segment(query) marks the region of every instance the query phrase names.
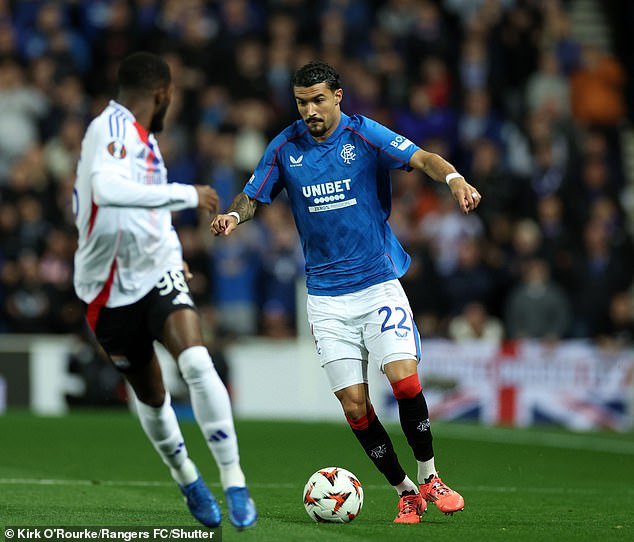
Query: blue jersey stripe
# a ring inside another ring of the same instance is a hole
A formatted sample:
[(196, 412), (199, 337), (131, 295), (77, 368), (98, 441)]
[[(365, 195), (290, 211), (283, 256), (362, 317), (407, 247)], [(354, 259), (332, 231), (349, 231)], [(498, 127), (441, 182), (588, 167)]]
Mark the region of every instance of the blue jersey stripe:
[(123, 111), (113, 108), (115, 110), (110, 113), (108, 120), (109, 124), (109, 133), (112, 138), (120, 139), (124, 140), (126, 136), (126, 123), (127, 115)]

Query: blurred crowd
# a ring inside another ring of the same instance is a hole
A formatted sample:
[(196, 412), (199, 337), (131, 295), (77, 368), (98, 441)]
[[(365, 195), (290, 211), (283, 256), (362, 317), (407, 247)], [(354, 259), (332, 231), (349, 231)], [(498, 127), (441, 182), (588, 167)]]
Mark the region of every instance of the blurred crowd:
[[(297, 117), (289, 82), (294, 69), (315, 58), (337, 67), (344, 85), (343, 111), (367, 115), (448, 159), (484, 196), (477, 214), (461, 215), (447, 188), (416, 173), (394, 172), (392, 226), (414, 261), (403, 282), (423, 336), (446, 336), (459, 340), (477, 337), (498, 341), (508, 338), (591, 338), (609, 345), (626, 345), (634, 339), (632, 308), (634, 252), (624, 201), (628, 187), (619, 134), (628, 118), (626, 60), (615, 51), (575, 39), (569, 13), (572, 0), (174, 0), (0, 1), (0, 333), (72, 333), (82, 329), (83, 309), (72, 290), (73, 256), (76, 237), (71, 199), (76, 165), (85, 128), (115, 94), (118, 61), (135, 50), (150, 50), (164, 55), (172, 69), (177, 92), (159, 143), (172, 181), (215, 186), (224, 209), (248, 179), (269, 139)], [(260, 335), (282, 339), (296, 334), (296, 284), (303, 282), (303, 261), (290, 210), (282, 197), (226, 239), (213, 238), (208, 231), (209, 218), (191, 210), (173, 215), (193, 277), (190, 285), (210, 338)], [(634, 28), (634, 15), (622, 25)], [(611, 27), (616, 37), (623, 28)]]

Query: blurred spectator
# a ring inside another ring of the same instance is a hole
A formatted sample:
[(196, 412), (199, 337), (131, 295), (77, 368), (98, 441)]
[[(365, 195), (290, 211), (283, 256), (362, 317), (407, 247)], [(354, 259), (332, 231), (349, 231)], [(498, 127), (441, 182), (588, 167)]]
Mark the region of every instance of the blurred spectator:
[(413, 18), (407, 35), (407, 50), (412, 60), (432, 55), (443, 56), (448, 53), (451, 42), (446, 28), (447, 24), (441, 15), (440, 7), (434, 2), (430, 0), (421, 0), (412, 3), (411, 8)]
[(84, 312), (82, 304), (76, 297), (72, 285), (72, 263), (75, 246), (75, 235), (60, 229), (52, 229), (46, 238), (46, 244), (39, 262), (39, 276), (47, 292), (51, 305), (51, 319), (49, 332), (61, 333), (78, 332), (82, 327)]
[(525, 272), (525, 267), (526, 263), (537, 258), (541, 257), (542, 239), (540, 229), (534, 220), (527, 218), (516, 222), (512, 228), (510, 252), (507, 259), (509, 278), (511, 283), (516, 283), (521, 280)]
[(611, 349), (620, 349), (630, 347), (634, 344), (634, 313), (631, 298), (628, 292), (617, 292), (611, 297), (607, 312), (601, 319), (596, 332), (596, 337), (600, 346)]
[(491, 99), (487, 91), (482, 89), (472, 89), (467, 91), (464, 97), (464, 107), (458, 122), (458, 139), (461, 156), (461, 167), (468, 168), (475, 146), (480, 139), (485, 138), (498, 145), (502, 144), (502, 134), (504, 123), (491, 107)]
[(232, 124), (222, 124), (217, 131), (206, 127), (200, 128), (198, 136), (198, 177), (203, 182), (212, 186), (217, 190), (220, 200), (220, 205), (223, 209), (228, 206), (235, 193), (242, 187), (246, 179), (246, 174), (237, 169), (235, 160), (236, 150), (236, 139), (237, 127)]
[(479, 239), (467, 238), (459, 243), (457, 266), (446, 276), (442, 282), (444, 295), (446, 297), (450, 316), (454, 316), (461, 313), (466, 305), (473, 302), (477, 302), (487, 307), (491, 300), (493, 291), (492, 275), (483, 262)]
[(442, 276), (446, 276), (456, 269), (458, 262), (459, 247), (462, 239), (471, 237), (476, 238), (482, 235), (484, 230), (481, 220), (476, 214), (463, 215), (456, 207), (451, 194), (443, 189), (439, 195), (439, 204), (438, 208), (424, 216), (419, 225), (423, 239), (429, 243), (437, 269)]
[(4, 280), (7, 287), (7, 293), (5, 303), (5, 308), (8, 319), (8, 328), (11, 333), (50, 333), (52, 321), (52, 306), (50, 295), (42, 281), (39, 272), (37, 255), (33, 252), (24, 249), (19, 255), (15, 271), (17, 275), (11, 276), (10, 281)]
[(464, 41), (462, 47), (462, 53), (459, 67), (460, 81), (463, 88), (468, 90), (475, 89), (486, 89), (490, 83), (491, 73), (490, 59), (487, 53), (486, 44), (482, 38), (474, 36), (469, 36)]
[(396, 131), (405, 135), (412, 141), (426, 149), (429, 141), (434, 138), (441, 138), (451, 143), (451, 150), (455, 147), (458, 117), (451, 107), (433, 106), (425, 85), (421, 84), (416, 84), (409, 87), (407, 107), (399, 108), (394, 115), (394, 126)]
[(264, 233), (266, 250), (262, 255), (262, 271), (259, 280), (260, 303), (262, 308), (261, 330), (263, 335), (274, 338), (286, 338), (295, 334), (296, 306), (296, 284), (303, 278), (304, 260), (299, 244), (296, 230), (293, 226), (293, 218), (288, 205), (276, 202), (262, 209), (262, 221), (265, 228)]
[(459, 342), (475, 340), (481, 340), (496, 344), (500, 344), (504, 337), (504, 328), (502, 322), (497, 318), (489, 315), (485, 306), (481, 303), (473, 302), (465, 305), (461, 313), (455, 316), (449, 321), (448, 334), (449, 338)]
[(90, 51), (82, 35), (70, 27), (68, 19), (68, 14), (64, 8), (69, 8), (64, 2), (50, 1), (32, 3), (41, 5), (35, 6), (35, 19), (34, 24), (26, 29), (22, 46), (22, 53), (29, 61), (44, 55), (50, 55), (54, 57), (58, 65), (69, 73), (75, 71), (85, 73), (90, 65)]
[(625, 254), (612, 248), (610, 244), (610, 237), (607, 225), (601, 220), (595, 218), (584, 226), (582, 234), (582, 247), (571, 266), (570, 291), (574, 317), (572, 333), (577, 337), (592, 337), (596, 335), (601, 318), (606, 314), (611, 297), (617, 292), (625, 290), (631, 284), (633, 272)]
[(507, 110), (514, 116), (518, 114), (521, 108), (523, 89), (530, 76), (535, 70), (537, 66), (540, 34), (538, 30), (541, 26), (540, 15), (536, 4), (529, 2), (514, 2), (501, 19), (497, 27), (492, 33), (495, 43), (494, 47), (499, 56), (500, 62), (496, 65), (496, 69), (499, 73), (498, 77), (503, 91), (502, 96)]
[(530, 183), (532, 190), (533, 201), (531, 207), (542, 198), (555, 193), (561, 188), (565, 181), (566, 170), (561, 161), (556, 160), (553, 147), (550, 141), (541, 141), (535, 147), (533, 161), (534, 165)]
[(547, 47), (553, 47), (561, 70), (564, 75), (568, 76), (579, 67), (581, 55), (581, 45), (572, 35), (572, 30), (570, 18), (564, 7), (565, 3), (558, 0), (547, 0), (543, 2), (544, 14), (544, 45)]
[(561, 283), (570, 272), (574, 250), (574, 244), (573, 232), (564, 217), (564, 206), (560, 197), (554, 193), (540, 199), (537, 204), (537, 222), (541, 235), (541, 250), (553, 273), (553, 277), (556, 281)]
[[(233, 99), (257, 99), (266, 100), (269, 95), (265, 59), (265, 48), (260, 40), (252, 38), (239, 42), (235, 50), (233, 62), (226, 66), (224, 71), (216, 73), (212, 81), (217, 83), (221, 81), (228, 89)], [(226, 5), (232, 2), (225, 2)]]
[(503, 166), (500, 147), (485, 137), (475, 142), (470, 167), (470, 181), (482, 194), (486, 194), (478, 208), (478, 214), (482, 219), (489, 233), (496, 217), (502, 214), (517, 216), (524, 212), (528, 196), (528, 185), (525, 180), (510, 172), (505, 170)]
[(590, 157), (583, 160), (581, 166), (580, 179), (572, 179), (563, 187), (562, 194), (567, 203), (571, 223), (572, 227), (580, 229), (586, 224), (589, 218), (589, 213), (593, 203), (603, 198), (609, 198), (616, 201), (616, 192), (610, 181), (608, 168), (603, 160)]
[(82, 139), (85, 127), (83, 118), (75, 115), (69, 115), (63, 121), (59, 129), (59, 133), (47, 141), (44, 148), (45, 157), (47, 169), (55, 180), (60, 180), (74, 173), (80, 155)]
[(413, 25), (415, 16), (412, 9), (412, 0), (388, 0), (378, 9), (376, 20), (379, 26), (383, 29), (390, 35), (396, 38), (402, 37), (408, 33)]
[(565, 118), (570, 115), (570, 92), (568, 79), (561, 73), (558, 59), (554, 51), (548, 49), (541, 52), (538, 70), (531, 74), (527, 82), (525, 95), (527, 108), (531, 112), (541, 112), (554, 119)]
[(76, 75), (71, 74), (67, 75), (56, 75), (52, 92), (50, 95), (50, 111), (47, 116), (41, 127), (43, 134), (47, 139), (57, 134), (60, 126), (67, 117), (72, 116), (80, 117), (87, 121), (91, 115), (91, 102), (85, 92), (83, 80)]
[(2, 130), (0, 130), (0, 185), (4, 184), (6, 176), (14, 161), (20, 158), (38, 139), (38, 122), (44, 118), (48, 111), (48, 99), (38, 89), (27, 84), (24, 71), (17, 61), (9, 57), (0, 59), (0, 111), (2, 111)]
[(623, 122), (625, 115), (625, 102), (623, 92), (625, 85), (626, 77), (623, 68), (615, 58), (608, 54), (601, 51), (599, 47), (593, 44), (587, 44), (583, 47), (580, 67), (574, 71), (571, 77), (571, 88), (572, 110), (574, 118), (579, 122), (583, 124), (613, 127)]
[(230, 237), (214, 243), (209, 254), (209, 263), (212, 273), (211, 301), (217, 311), (221, 329), (236, 336), (251, 335), (258, 334), (258, 278), (261, 268), (260, 247), (264, 246), (258, 223), (251, 222), (245, 224)]
[(511, 290), (507, 304), (504, 322), (507, 330), (508, 337), (516, 339), (529, 338), (548, 340), (557, 340), (565, 337), (570, 326), (570, 308), (565, 293), (561, 288), (551, 281), (548, 265), (543, 259), (531, 259), (524, 264), (521, 283)]
[(426, 245), (421, 243), (408, 245), (407, 249), (412, 259), (409, 270), (401, 279), (403, 287), (408, 297), (419, 332), (426, 337), (441, 335), (444, 324), (444, 317), (447, 311), (444, 297), (442, 291), (442, 285), (440, 277), (435, 267), (433, 259)]
[(268, 142), (265, 134), (267, 127), (270, 123), (270, 110), (266, 102), (253, 99), (239, 101), (232, 116), (237, 125), (237, 130), (235, 136), (235, 151), (232, 158), (235, 166), (238, 170), (245, 173), (239, 184), (242, 186), (248, 177), (246, 173), (254, 170)]
[(93, 45), (93, 59), (101, 68), (98, 72), (92, 71), (93, 79), (91, 80), (92, 88), (105, 88), (114, 90), (118, 65), (121, 60), (137, 48), (137, 40), (139, 36), (133, 27), (133, 18), (130, 4), (125, 0), (112, 0), (108, 4), (105, 16), (105, 23)]

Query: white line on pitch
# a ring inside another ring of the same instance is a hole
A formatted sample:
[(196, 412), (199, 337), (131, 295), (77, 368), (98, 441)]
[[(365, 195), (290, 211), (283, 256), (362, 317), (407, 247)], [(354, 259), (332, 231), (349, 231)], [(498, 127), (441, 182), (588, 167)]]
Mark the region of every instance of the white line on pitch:
[[(0, 485), (31, 485), (72, 486), (91, 486), (96, 485), (120, 487), (172, 487), (175, 483), (167, 481), (99, 480), (53, 479), (23, 478), (0, 478)], [(460, 486), (461, 490), (467, 492), (500, 493), (523, 493), (573, 494), (600, 494), (605, 491), (600, 487), (576, 488), (501, 486), (488, 486), (478, 485), (476, 486)], [(302, 486), (298, 484), (286, 483), (250, 483), (249, 487), (256, 489), (295, 489), (300, 491)], [(368, 484), (363, 486), (367, 490), (388, 490), (393, 491), (392, 487), (386, 484)], [(629, 494), (634, 494), (634, 488), (630, 488), (622, 492)], [(218, 483), (209, 483), (210, 486), (220, 487)]]

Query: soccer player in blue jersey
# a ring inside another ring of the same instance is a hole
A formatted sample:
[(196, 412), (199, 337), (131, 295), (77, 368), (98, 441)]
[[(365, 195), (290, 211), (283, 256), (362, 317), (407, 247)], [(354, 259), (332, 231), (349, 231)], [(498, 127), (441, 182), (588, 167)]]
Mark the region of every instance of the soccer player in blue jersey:
[[(226, 212), (215, 217), (210, 225), (213, 233), (228, 235), (241, 223), (253, 217), (259, 204), (269, 204), (282, 190), (286, 189), (305, 255), (308, 293), (308, 316), (322, 367), (356, 437), (374, 464), (396, 490), (400, 498), (396, 523), (419, 523), (428, 501), (449, 515), (464, 508), (463, 497), (443, 483), (436, 471), (428, 411), (417, 370), (420, 353), (420, 339), (407, 298), (398, 279), (406, 272), (411, 259), (396, 239), (388, 223), (391, 207), (390, 169), (419, 169), (435, 180), (447, 184), (462, 211), (467, 214), (477, 207), (482, 196), (450, 164), (438, 155), (424, 151), (405, 137), (364, 116), (344, 114), (341, 110), (343, 95), (339, 76), (333, 68), (321, 62), (311, 62), (295, 72), (292, 83), (295, 99), (301, 118), (285, 129), (271, 141), (251, 178)], [(417, 485), (408, 477), (398, 460), (390, 438), (375, 413), (369, 397), (367, 374), (368, 362), (377, 364), (389, 380), (398, 403), (401, 426), (418, 464)]]

